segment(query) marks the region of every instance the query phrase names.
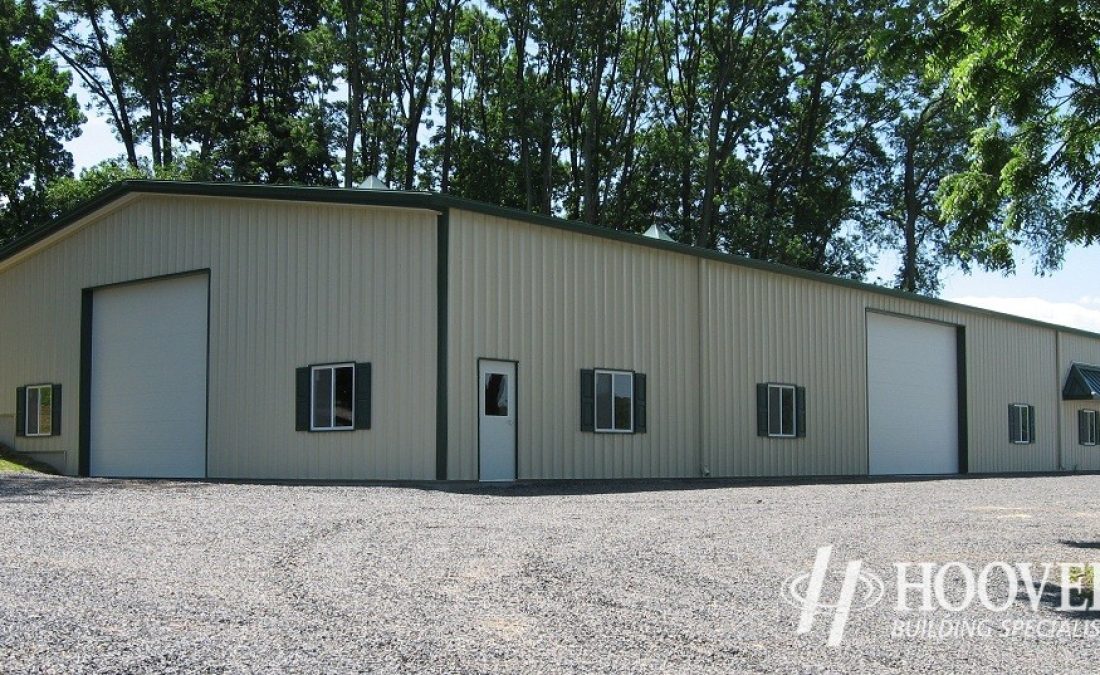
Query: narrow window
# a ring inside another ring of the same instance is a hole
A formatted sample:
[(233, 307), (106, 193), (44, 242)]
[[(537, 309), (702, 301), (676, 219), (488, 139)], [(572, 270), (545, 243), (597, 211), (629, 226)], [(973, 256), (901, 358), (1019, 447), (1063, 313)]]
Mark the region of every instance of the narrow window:
[(52, 436), (53, 402), (53, 385), (42, 385), (30, 386), (26, 387), (26, 418), (25, 422), (26, 436)]
[(633, 411), (634, 407), (634, 380), (632, 372), (597, 370), (595, 374), (595, 432), (629, 433), (634, 431)]
[(1026, 404), (1013, 404), (1010, 408), (1010, 439), (1012, 443), (1019, 444), (1029, 444), (1033, 442), (1033, 432), (1032, 407)]
[(796, 387), (791, 385), (768, 384), (768, 435), (772, 437), (794, 437), (796, 433), (797, 418), (795, 401), (796, 395)]
[(1096, 410), (1082, 410), (1079, 412), (1080, 432), (1080, 444), (1088, 446), (1094, 446), (1098, 444), (1098, 417), (1100, 416)]
[(316, 366), (312, 367), (312, 406), (311, 429), (315, 431), (326, 430), (349, 430), (354, 428), (355, 412), (355, 364), (343, 364)]

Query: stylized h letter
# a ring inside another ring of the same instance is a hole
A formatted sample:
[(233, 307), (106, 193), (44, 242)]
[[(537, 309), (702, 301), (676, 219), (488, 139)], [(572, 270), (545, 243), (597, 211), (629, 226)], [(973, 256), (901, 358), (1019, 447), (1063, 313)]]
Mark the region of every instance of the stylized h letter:
[[(818, 549), (807, 587), (797, 630), (798, 635), (808, 633), (811, 629), (817, 612), (822, 606), (820, 600), (833, 546), (826, 546)], [(838, 646), (841, 642), (859, 581), (862, 564), (862, 560), (853, 560), (847, 564), (838, 602), (835, 606), (834, 613), (827, 643), (828, 646)]]

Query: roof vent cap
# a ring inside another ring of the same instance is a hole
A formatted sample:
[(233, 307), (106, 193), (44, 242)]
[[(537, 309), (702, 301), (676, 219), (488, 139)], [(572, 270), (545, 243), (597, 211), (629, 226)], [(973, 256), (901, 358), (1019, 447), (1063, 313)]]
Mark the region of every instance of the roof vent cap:
[(674, 242), (675, 240), (662, 228), (658, 224), (653, 224), (645, 231), (644, 236), (662, 241)]
[(388, 185), (376, 176), (369, 176), (357, 186), (359, 189), (370, 190), (387, 190), (389, 189)]

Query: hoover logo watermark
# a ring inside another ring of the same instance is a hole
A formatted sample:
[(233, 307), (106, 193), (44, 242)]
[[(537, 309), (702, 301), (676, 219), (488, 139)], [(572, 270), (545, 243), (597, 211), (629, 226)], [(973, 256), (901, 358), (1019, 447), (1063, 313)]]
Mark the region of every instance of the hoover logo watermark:
[[(890, 633), (895, 637), (959, 637), (991, 634), (995, 631), (1005, 635), (1100, 637), (1100, 621), (1087, 621), (1080, 625), (1070, 625), (1063, 619), (987, 621), (942, 620), (934, 624), (928, 616), (939, 611), (954, 617), (976, 605), (990, 612), (1005, 612), (1025, 601), (1032, 612), (1039, 612), (1044, 600), (1061, 612), (1100, 612), (1100, 593), (1095, 593), (1091, 604), (1083, 591), (1084, 578), (1100, 579), (1100, 562), (1082, 563), (1010, 563), (997, 561), (978, 569), (964, 563), (894, 562), (893, 581), (896, 597), (893, 607), (901, 618), (895, 620)], [(862, 560), (847, 560), (842, 572), (829, 569), (833, 546), (818, 548), (811, 570), (788, 577), (783, 584), (782, 593), (784, 600), (800, 609), (797, 634), (810, 633), (819, 614), (830, 618), (827, 646), (840, 646), (851, 612), (870, 608), (883, 601), (887, 594), (885, 578), (865, 569)], [(911, 618), (914, 612), (924, 615), (918, 621)]]
[(810, 632), (817, 614), (828, 610), (833, 615), (827, 642), (828, 646), (838, 646), (841, 642), (849, 616), (853, 609), (864, 609), (875, 605), (883, 598), (885, 586), (881, 578), (862, 569), (862, 560), (851, 560), (846, 565), (836, 602), (831, 603), (823, 601), (822, 597), (826, 580), (829, 575), (829, 564), (833, 546), (819, 547), (811, 572), (789, 577), (784, 583), (784, 598), (801, 609), (797, 633), (802, 634)]

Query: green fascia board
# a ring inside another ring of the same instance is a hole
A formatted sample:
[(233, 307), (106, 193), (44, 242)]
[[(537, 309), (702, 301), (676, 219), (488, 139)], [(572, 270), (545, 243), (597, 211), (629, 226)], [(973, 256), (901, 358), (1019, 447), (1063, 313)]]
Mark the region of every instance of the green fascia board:
[(1063, 391), (1063, 400), (1095, 400), (1100, 399), (1100, 367), (1076, 363), (1071, 365)]
[(1100, 340), (1100, 333), (1050, 323), (920, 295), (867, 283), (674, 242), (656, 239), (642, 235), (486, 203), (450, 195), (418, 191), (380, 190), (231, 183), (148, 180), (127, 180), (115, 184), (70, 212), (0, 248), (0, 262), (127, 194), (136, 193), (257, 199), (423, 209), (441, 213), (450, 208), (469, 211), (696, 257), (920, 303), (978, 315), (993, 317), (1019, 324), (1044, 328)]

